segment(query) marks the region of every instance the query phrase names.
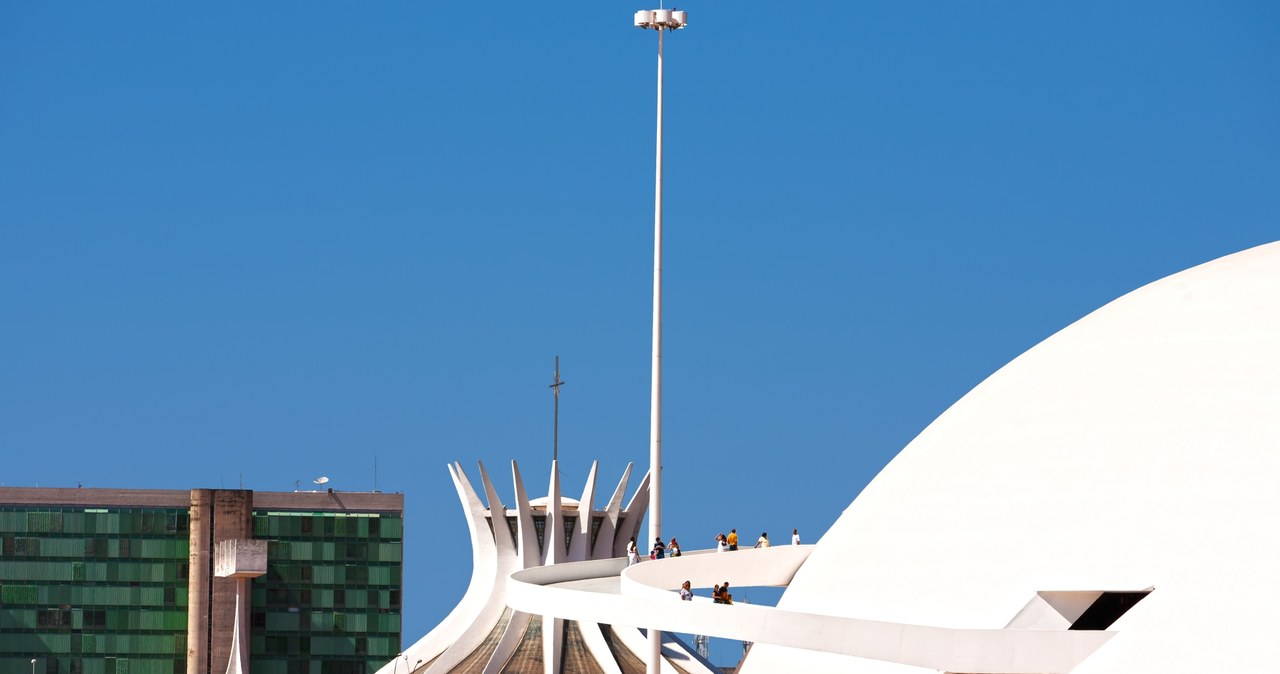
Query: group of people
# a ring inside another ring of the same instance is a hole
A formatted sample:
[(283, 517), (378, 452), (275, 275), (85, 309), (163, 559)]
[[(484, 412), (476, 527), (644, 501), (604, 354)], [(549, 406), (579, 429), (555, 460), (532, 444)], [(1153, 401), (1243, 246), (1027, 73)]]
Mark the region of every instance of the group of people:
[(712, 597), (714, 603), (727, 604), (731, 605), (733, 603), (732, 598), (732, 594), (729, 593), (729, 582), (726, 580), (723, 584), (715, 585), (713, 590)]
[[(680, 548), (676, 537), (672, 537), (669, 543), (664, 544), (661, 538), (656, 537), (648, 557), (652, 560), (663, 559), (668, 556), (673, 557), (677, 557), (681, 556)], [(628, 546), (628, 565), (632, 565), (640, 562), (640, 555), (634, 535), (630, 540)]]
[[(649, 554), (650, 559), (655, 560), (682, 556), (677, 538), (672, 537), (669, 543), (664, 544), (661, 537), (656, 537)], [(722, 533), (716, 534), (717, 552), (736, 551), (740, 541), (735, 527), (726, 535)], [(712, 597), (714, 603), (732, 605), (732, 595), (729, 591), (729, 581), (714, 585)], [(633, 565), (642, 561), (634, 535), (628, 543), (628, 565)], [(694, 598), (690, 581), (686, 580), (681, 586), (679, 592), (681, 600), (690, 601)], [(767, 532), (762, 532), (754, 547), (759, 548), (767, 548), (771, 547)], [(792, 545), (800, 545), (798, 529), (792, 529)]]
[[(665, 545), (659, 536), (654, 542), (648, 555), (651, 560), (663, 559), (667, 557), (680, 557), (681, 553), (677, 539), (673, 537)], [(719, 532), (715, 538), (717, 552), (737, 551), (739, 542), (739, 538), (735, 528), (727, 535)], [(629, 565), (638, 563), (642, 560), (634, 535), (629, 541), (627, 554)], [(767, 532), (762, 532), (753, 548), (767, 548), (771, 546)], [(798, 529), (793, 529), (791, 542), (794, 546), (800, 544)]]
[[(724, 583), (715, 585), (712, 596), (714, 603), (725, 604), (732, 604), (732, 594), (729, 593), (729, 584), (726, 580)], [(687, 580), (681, 585), (679, 592), (680, 599), (684, 601), (692, 601), (694, 595), (691, 588), (691, 581)]]
[[(739, 539), (735, 529), (732, 529), (727, 536), (722, 533), (716, 535), (717, 552), (737, 551)], [(767, 532), (762, 532), (753, 548), (767, 548), (771, 546)], [(792, 545), (800, 545), (798, 529), (793, 529), (792, 534)]]

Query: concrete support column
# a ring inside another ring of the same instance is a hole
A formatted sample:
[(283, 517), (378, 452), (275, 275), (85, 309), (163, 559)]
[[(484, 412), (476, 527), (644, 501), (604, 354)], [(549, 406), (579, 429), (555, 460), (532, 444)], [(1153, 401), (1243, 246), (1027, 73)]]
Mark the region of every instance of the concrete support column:
[(212, 533), (208, 520), (212, 513), (213, 491), (200, 489), (190, 491), (189, 528), (187, 663), (186, 673), (191, 674), (209, 674), (208, 634), (210, 601), (209, 584), (213, 569), (206, 560), (212, 559)]
[(218, 542), (252, 538), (252, 514), (253, 492), (248, 490), (192, 490), (190, 514), (190, 549), (188, 579), (188, 633), (187, 674), (221, 674), (231, 654), (237, 613), (236, 599), (237, 579), (216, 577), (214, 573), (214, 552)]

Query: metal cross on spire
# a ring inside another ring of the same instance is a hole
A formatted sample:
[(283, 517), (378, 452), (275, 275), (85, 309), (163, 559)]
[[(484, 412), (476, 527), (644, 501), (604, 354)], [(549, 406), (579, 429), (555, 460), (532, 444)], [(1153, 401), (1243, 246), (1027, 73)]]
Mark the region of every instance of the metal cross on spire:
[(554, 406), (553, 445), (553, 462), (558, 460), (558, 401), (560, 388), (565, 382), (560, 379), (559, 370), (559, 360), (558, 355), (555, 358), (554, 382), (549, 386), (553, 391), (555, 401)]

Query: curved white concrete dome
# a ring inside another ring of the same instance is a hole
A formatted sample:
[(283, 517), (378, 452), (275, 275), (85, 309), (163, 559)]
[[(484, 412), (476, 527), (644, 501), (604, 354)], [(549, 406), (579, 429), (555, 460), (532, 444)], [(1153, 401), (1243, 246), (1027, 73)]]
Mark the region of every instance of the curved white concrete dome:
[[(1039, 591), (1156, 589), (1110, 627), (1117, 635), (1073, 670), (1078, 674), (1275, 671), (1280, 661), (1280, 320), (1280, 244), (1273, 243), (1223, 258), (1150, 284), (1097, 310), (1019, 357), (971, 391), (911, 442), (859, 496), (817, 546), (779, 603), (780, 608), (869, 619), (964, 628), (1004, 628)], [(744, 673), (788, 671), (917, 672), (915, 668), (761, 644), (746, 658)]]

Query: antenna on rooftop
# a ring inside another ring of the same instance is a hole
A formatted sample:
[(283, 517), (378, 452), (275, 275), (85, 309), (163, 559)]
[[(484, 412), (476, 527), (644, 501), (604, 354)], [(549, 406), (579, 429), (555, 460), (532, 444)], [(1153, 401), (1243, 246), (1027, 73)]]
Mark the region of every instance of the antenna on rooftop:
[(553, 446), (553, 462), (558, 461), (558, 401), (560, 388), (565, 382), (560, 379), (559, 372), (559, 358), (557, 353), (555, 359), (554, 382), (548, 387), (553, 390), (554, 398)]
[(704, 659), (709, 659), (708, 637), (705, 635), (694, 635), (694, 641), (696, 652)]

